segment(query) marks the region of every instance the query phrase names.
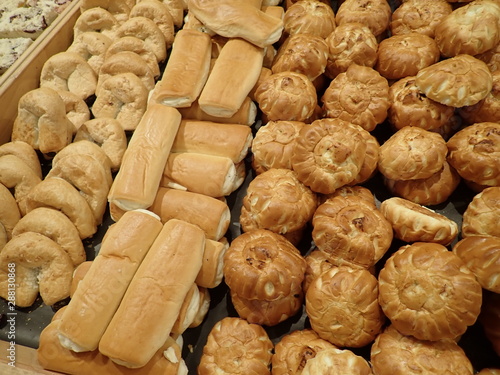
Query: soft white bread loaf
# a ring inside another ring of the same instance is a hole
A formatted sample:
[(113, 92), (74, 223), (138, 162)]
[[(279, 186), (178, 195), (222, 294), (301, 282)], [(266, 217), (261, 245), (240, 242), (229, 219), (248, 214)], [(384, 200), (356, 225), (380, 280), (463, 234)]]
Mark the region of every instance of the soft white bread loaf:
[(182, 119), (190, 119), (204, 121), (211, 121), (219, 123), (233, 123), (251, 126), (255, 121), (257, 114), (257, 106), (249, 96), (243, 102), (238, 111), (232, 116), (227, 118), (214, 116), (205, 113), (200, 107), (198, 101), (196, 101), (189, 107), (183, 108), (179, 108), (179, 111), (182, 115)]
[(207, 240), (205, 246), (202, 266), (198, 275), (195, 281), (198, 286), (206, 288), (215, 288), (221, 283), (223, 276), (224, 255), (229, 247), (229, 243), (224, 237), (221, 241)]

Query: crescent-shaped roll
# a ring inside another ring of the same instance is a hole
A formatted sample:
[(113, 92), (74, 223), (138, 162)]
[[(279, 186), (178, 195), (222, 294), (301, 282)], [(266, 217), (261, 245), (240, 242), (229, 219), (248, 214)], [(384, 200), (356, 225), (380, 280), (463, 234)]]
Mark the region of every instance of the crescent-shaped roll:
[(41, 164), (38, 156), (34, 148), (27, 143), (23, 141), (11, 141), (0, 145), (0, 156), (11, 154), (16, 156), (23, 160), (36, 174), (40, 178), (42, 178)]
[[(2, 232), (5, 234), (4, 241), (5, 243), (12, 238), (12, 233), (14, 228), (18, 223), (21, 218), (21, 214), (16, 200), (12, 194), (6, 186), (0, 183), (0, 201), (3, 203), (0, 207), (0, 227), (2, 228)], [(0, 252), (2, 247), (0, 246)]]
[(163, 34), (167, 48), (168, 49), (171, 47), (174, 39), (175, 29), (174, 21), (167, 5), (161, 1), (149, 0), (143, 0), (135, 4), (130, 11), (129, 17), (136, 17), (140, 16), (148, 18), (154, 21)]
[(112, 43), (112, 39), (107, 36), (106, 35), (96, 31), (89, 31), (81, 33), (75, 37), (71, 45), (67, 49), (68, 52), (77, 53), (86, 60), (94, 71), (96, 75), (98, 74), (101, 66), (105, 59), (105, 55), (107, 50)]
[(224, 257), (229, 247), (228, 241), (223, 239), (216, 241), (207, 239), (205, 245), (202, 266), (195, 282), (199, 287), (208, 288), (216, 288), (222, 281), (223, 277)]

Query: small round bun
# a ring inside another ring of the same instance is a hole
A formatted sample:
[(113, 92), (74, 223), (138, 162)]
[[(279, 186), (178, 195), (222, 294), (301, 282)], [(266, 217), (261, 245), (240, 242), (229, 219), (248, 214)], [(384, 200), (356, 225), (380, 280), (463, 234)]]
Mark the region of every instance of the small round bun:
[(287, 8), (284, 17), (284, 30), (288, 35), (299, 34), (310, 34), (325, 38), (334, 30), (336, 25), (334, 12), (330, 4), (326, 4), (326, 2), (305, 0), (300, 0), (295, 2)]
[(500, 237), (500, 227), (498, 224), (500, 221), (500, 187), (488, 187), (473, 197), (472, 201), (468, 205), (463, 214), (462, 229), (462, 237), (466, 237), (478, 235), (485, 236), (491, 236)]
[(452, 6), (447, 0), (408, 0), (403, 2), (400, 6), (395, 9), (391, 17), (390, 28), (392, 35), (397, 35), (415, 32), (434, 38), (436, 26), (448, 15), (453, 11)]
[(462, 107), (457, 110), (461, 118), (465, 120), (466, 123), (471, 124), (486, 122), (492, 122), (496, 123), (500, 122), (500, 70), (492, 71), (492, 76), (493, 82), (491, 91), (486, 97), (477, 103), (471, 106)]
[(336, 373), (362, 375), (371, 375), (372, 373), (369, 363), (362, 357), (355, 354), (351, 351), (346, 349), (342, 350), (340, 349), (333, 348), (324, 350), (317, 354), (317, 356), (308, 361), (304, 367), (301, 375), (333, 374)]
[(335, 19), (337, 24), (340, 25), (351, 22), (360, 22), (368, 27), (376, 37), (382, 35), (388, 28), (392, 12), (390, 5), (386, 0), (345, 0), (338, 8)]

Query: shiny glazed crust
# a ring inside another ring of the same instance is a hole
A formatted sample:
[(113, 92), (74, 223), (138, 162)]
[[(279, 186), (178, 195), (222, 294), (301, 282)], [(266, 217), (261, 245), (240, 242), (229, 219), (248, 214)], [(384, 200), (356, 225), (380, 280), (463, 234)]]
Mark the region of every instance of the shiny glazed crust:
[(360, 22), (368, 26), (375, 36), (379, 36), (387, 30), (389, 25), (392, 11), (389, 4), (386, 0), (346, 0), (339, 7), (336, 14), (336, 24), (341, 25), (350, 22)]
[(500, 218), (500, 201), (499, 197), (500, 191), (500, 187), (488, 187), (476, 195), (475, 195), (463, 214), (462, 229), (462, 237), (467, 237), (477, 235), (493, 236), (500, 237), (500, 226), (498, 225)]
[(402, 3), (392, 14), (390, 28), (392, 35), (396, 35), (415, 32), (429, 36), (434, 38), (435, 29), (444, 17), (448, 15), (452, 12), (452, 7), (448, 1), (444, 0), (409, 0)]
[(299, 34), (310, 34), (325, 38), (335, 29), (336, 24), (334, 11), (332, 10), (331, 6), (324, 2), (310, 1), (307, 0), (303, 1), (297, 1), (287, 8), (284, 17), (284, 30), (288, 35)]

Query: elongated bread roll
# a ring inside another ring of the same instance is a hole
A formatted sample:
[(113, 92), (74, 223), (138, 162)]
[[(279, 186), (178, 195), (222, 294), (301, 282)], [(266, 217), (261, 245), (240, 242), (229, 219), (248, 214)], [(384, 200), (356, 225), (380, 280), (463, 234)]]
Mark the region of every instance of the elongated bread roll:
[(101, 338), (119, 305), (131, 280), (155, 239), (163, 228), (158, 216), (147, 211), (137, 210), (125, 213), (121, 220), (109, 229), (103, 241), (99, 252), (87, 273), (76, 290), (61, 319), (58, 336), (62, 346), (75, 352), (92, 351), (96, 349)]
[(201, 109), (210, 115), (220, 117), (232, 117), (238, 110), (255, 85), (260, 75), (264, 58), (264, 49), (256, 46), (242, 39), (236, 38), (227, 41), (217, 58), (198, 100)]
[(158, 103), (175, 107), (188, 107), (197, 99), (203, 88), (209, 75), (211, 55), (211, 40), (209, 35), (200, 31), (189, 29), (182, 29), (177, 32), (164, 73), (154, 90), (150, 99), (150, 103)]
[(195, 281), (198, 286), (208, 288), (213, 288), (217, 286), (221, 283), (223, 276), (224, 255), (229, 247), (229, 242), (226, 240), (219, 241), (207, 240), (205, 246), (202, 266), (198, 275)]
[(147, 254), (131, 282), (119, 307), (99, 343), (99, 351), (118, 364), (133, 368), (141, 367), (148, 363), (160, 347), (165, 343), (178, 316), (181, 307), (201, 268), (203, 252), (205, 245), (205, 234), (199, 227), (180, 220), (172, 219), (166, 223)]
[(257, 106), (250, 97), (247, 97), (237, 112), (232, 116), (227, 118), (214, 116), (205, 113), (200, 107), (198, 101), (193, 102), (190, 107), (183, 108), (179, 108), (179, 111), (182, 115), (183, 119), (190, 119), (204, 121), (211, 121), (221, 123), (233, 123), (251, 126), (255, 121), (257, 114)]
[(152, 205), (156, 195), (167, 159), (181, 120), (181, 114), (174, 108), (157, 104), (149, 107), (132, 136), (127, 149), (124, 154), (121, 167), (115, 179), (108, 195), (108, 201), (125, 210), (137, 209), (141, 208), (145, 209)]

